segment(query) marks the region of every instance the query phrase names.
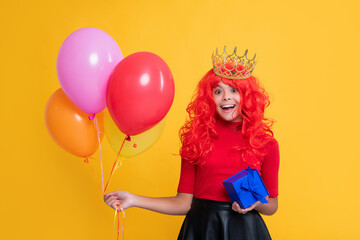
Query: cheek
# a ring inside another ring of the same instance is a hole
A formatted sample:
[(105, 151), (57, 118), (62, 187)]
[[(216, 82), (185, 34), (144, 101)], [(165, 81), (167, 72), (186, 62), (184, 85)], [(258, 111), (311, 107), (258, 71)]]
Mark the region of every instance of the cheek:
[(235, 98), (235, 99), (239, 104), (241, 100), (241, 97), (239, 93), (238, 93)]
[(219, 105), (221, 101), (221, 97), (218, 96), (220, 95), (214, 95), (213, 98), (215, 105), (218, 106)]

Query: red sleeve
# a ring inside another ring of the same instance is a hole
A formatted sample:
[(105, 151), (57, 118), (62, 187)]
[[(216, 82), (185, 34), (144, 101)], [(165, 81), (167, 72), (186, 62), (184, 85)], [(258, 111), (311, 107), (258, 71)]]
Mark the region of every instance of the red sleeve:
[(178, 188), (178, 192), (184, 193), (188, 193), (192, 194), (194, 193), (195, 175), (195, 166), (189, 166), (182, 158), (181, 165), (181, 170), (179, 183)]
[(278, 143), (276, 140), (272, 142), (267, 146), (267, 153), (264, 159), (264, 162), (262, 163), (261, 176), (267, 189), (269, 193), (269, 197), (277, 197), (278, 195), (278, 183), (279, 161), (279, 148)]

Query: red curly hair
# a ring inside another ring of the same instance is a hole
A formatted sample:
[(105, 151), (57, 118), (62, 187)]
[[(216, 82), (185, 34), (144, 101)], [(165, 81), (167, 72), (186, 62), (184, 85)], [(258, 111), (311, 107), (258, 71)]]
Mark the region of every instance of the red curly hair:
[(241, 152), (242, 157), (245, 162), (254, 167), (260, 164), (260, 157), (265, 154), (263, 150), (264, 146), (269, 142), (273, 140), (273, 133), (270, 129), (274, 121), (264, 118), (264, 110), (270, 103), (268, 95), (264, 89), (260, 87), (256, 78), (252, 76), (245, 79), (233, 80), (217, 76), (211, 68), (199, 82), (195, 93), (186, 110), (189, 116), (179, 133), (182, 146), (180, 149), (180, 156), (190, 164), (199, 165), (204, 164), (204, 158), (212, 149), (212, 138), (217, 136), (214, 126), (216, 121), (216, 106), (213, 99), (213, 89), (217, 86), (220, 81), (239, 90), (240, 98), (239, 109), (239, 113), (242, 118), (241, 132), (247, 143), (245, 147), (236, 146), (235, 149)]

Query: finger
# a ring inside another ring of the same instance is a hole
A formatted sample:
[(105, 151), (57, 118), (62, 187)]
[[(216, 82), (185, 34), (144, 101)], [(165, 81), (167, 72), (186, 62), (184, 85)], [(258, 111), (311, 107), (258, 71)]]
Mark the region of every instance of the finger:
[(241, 208), (239, 204), (235, 201), (234, 203), (233, 201), (233, 206), (237, 208)]
[(113, 191), (115, 192), (110, 192), (105, 194), (104, 196), (112, 196), (116, 195), (117, 191)]
[(232, 208), (234, 211), (238, 211), (239, 209), (238, 210), (238, 205), (235, 201), (234, 203), (233, 201)]
[(105, 202), (109, 200), (111, 197), (112, 196), (104, 196), (104, 200)]
[(109, 207), (113, 207), (112, 206), (113, 201), (111, 200), (109, 200), (105, 202)]
[(116, 198), (110, 198), (105, 202), (109, 205), (110, 205), (116, 201), (118, 201), (118, 199)]
[(116, 196), (109, 196), (106, 200), (105, 198), (105, 202), (108, 203), (109, 202), (117, 199)]
[(243, 215), (244, 211), (243, 209), (241, 209), (240, 205), (236, 202), (234, 202), (232, 206), (232, 209), (237, 212), (240, 213), (242, 213)]
[(237, 206), (234, 202), (232, 205), (232, 209), (236, 211), (238, 210)]
[(234, 202), (233, 205), (233, 209), (238, 212), (241, 211), (241, 208), (237, 202)]
[(119, 212), (124, 210), (120, 204), (119, 202), (117, 205), (116, 203), (116, 210)]
[(109, 194), (105, 194), (104, 197), (105, 200), (114, 195), (111, 193), (107, 193)]
[(244, 209), (242, 209), (240, 205), (236, 202), (235, 203), (236, 208), (239, 213), (244, 213)]
[(252, 210), (260, 204), (260, 202), (258, 201), (244, 210), (248, 211), (247, 212)]
[(243, 210), (247, 212), (253, 210), (255, 207), (253, 205), (249, 207)]
[(109, 203), (108, 205), (114, 209), (116, 209), (116, 205), (119, 205), (121, 203), (117, 200), (114, 200), (110, 202)]
[(119, 201), (115, 201), (112, 205), (112, 207), (116, 210), (120, 209), (119, 208), (118, 206), (120, 206), (120, 202)]

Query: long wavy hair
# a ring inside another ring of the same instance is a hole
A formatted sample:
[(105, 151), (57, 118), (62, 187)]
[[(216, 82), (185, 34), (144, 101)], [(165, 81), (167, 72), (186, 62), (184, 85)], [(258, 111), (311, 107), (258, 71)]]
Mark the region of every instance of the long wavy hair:
[(212, 138), (216, 137), (215, 123), (217, 118), (216, 110), (216, 106), (213, 99), (213, 89), (217, 86), (220, 81), (239, 90), (240, 98), (239, 108), (239, 113), (242, 118), (241, 131), (246, 143), (246, 146), (235, 146), (236, 150), (241, 151), (242, 159), (249, 165), (255, 167), (260, 163), (260, 157), (265, 154), (263, 149), (265, 145), (273, 139), (273, 133), (270, 129), (274, 121), (264, 117), (264, 110), (270, 103), (268, 95), (264, 89), (260, 87), (256, 78), (252, 76), (245, 79), (233, 80), (217, 76), (211, 68), (200, 81), (193, 97), (186, 110), (189, 115), (185, 123), (179, 131), (180, 138), (182, 145), (180, 152), (181, 157), (189, 163), (195, 165), (201, 165), (205, 162), (204, 157), (213, 149)]

